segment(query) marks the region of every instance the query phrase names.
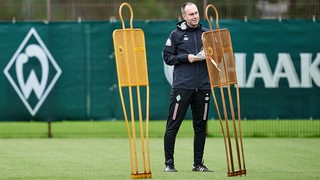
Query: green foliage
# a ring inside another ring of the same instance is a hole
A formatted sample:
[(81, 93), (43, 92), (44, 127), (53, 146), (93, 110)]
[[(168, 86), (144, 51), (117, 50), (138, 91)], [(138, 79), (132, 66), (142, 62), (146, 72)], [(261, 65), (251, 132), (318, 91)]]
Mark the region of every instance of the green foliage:
[[(86, 0), (54, 0), (49, 1), (43, 0), (1, 0), (0, 7), (0, 20), (5, 21), (9, 21), (15, 18), (19, 21), (30, 20), (40, 21), (49, 19), (53, 21), (69, 20), (76, 20), (80, 17), (85, 20), (103, 20), (108, 19), (111, 17), (118, 17), (118, 8), (123, 1), (114, 1), (96, 0), (92, 1)], [(129, 0), (126, 2), (130, 3), (134, 11), (134, 16), (136, 20), (145, 20), (156, 19), (160, 20), (167, 19), (176, 19), (180, 14), (180, 5), (186, 1), (184, 0)], [(249, 18), (260, 18), (260, 10), (257, 9), (256, 5), (261, 0), (231, 0), (215, 1), (193, 0), (194, 3), (197, 4), (201, 17), (204, 17), (204, 11), (207, 4), (214, 4), (218, 9), (220, 18), (233, 18), (242, 19), (245, 15)], [(319, 17), (320, 2), (313, 0), (292, 0), (287, 3), (290, 5), (287, 13), (285, 14), (286, 18), (312, 18), (313, 15)], [(269, 3), (288, 2), (281, 0), (268, 0)]]

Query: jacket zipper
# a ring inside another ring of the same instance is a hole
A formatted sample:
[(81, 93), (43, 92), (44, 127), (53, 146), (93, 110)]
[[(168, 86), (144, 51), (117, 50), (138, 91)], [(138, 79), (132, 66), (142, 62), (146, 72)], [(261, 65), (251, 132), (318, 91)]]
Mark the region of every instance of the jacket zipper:
[[(197, 62), (196, 65), (196, 81), (197, 83), (199, 79), (199, 66), (198, 68), (199, 64)], [(196, 34), (195, 33), (193, 34), (194, 38), (195, 50), (196, 53), (199, 53), (197, 51), (198, 47), (197, 49), (197, 43)], [(198, 85), (196, 82), (196, 88), (195, 86), (196, 90), (199, 88), (197, 87)]]

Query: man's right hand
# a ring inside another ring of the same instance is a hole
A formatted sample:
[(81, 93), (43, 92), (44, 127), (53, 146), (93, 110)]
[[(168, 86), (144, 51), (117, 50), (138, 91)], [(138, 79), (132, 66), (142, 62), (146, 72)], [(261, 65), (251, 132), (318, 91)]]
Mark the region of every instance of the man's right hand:
[(188, 59), (190, 63), (201, 61), (202, 59), (192, 54), (188, 54)]

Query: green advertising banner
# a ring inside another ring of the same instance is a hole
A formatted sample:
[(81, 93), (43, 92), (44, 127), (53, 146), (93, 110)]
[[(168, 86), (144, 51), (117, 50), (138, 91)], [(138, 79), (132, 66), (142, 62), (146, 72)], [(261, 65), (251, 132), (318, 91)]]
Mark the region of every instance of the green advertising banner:
[[(42, 121), (75, 120), (100, 120), (123, 119), (123, 114), (117, 84), (117, 77), (112, 37), (112, 32), (116, 29), (122, 29), (120, 22), (98, 21), (96, 22), (38, 22), (0, 23), (0, 67), (1, 71), (0, 80), (0, 121), (27, 121), (31, 120)], [(229, 28), (232, 39), (241, 99), (241, 112), (242, 118), (253, 119), (273, 119), (320, 118), (320, 34), (320, 25), (319, 21), (303, 20), (250, 20), (246, 22), (239, 20), (220, 20), (220, 28)], [(155, 120), (167, 119), (172, 68), (163, 64), (162, 50), (169, 34), (175, 27), (176, 21), (134, 21), (134, 27), (142, 29), (145, 33), (150, 91), (150, 119)], [(213, 103), (210, 109), (210, 118), (217, 118)], [(207, 26), (207, 22), (203, 21), (202, 25)], [(186, 118), (191, 118), (189, 111)]]

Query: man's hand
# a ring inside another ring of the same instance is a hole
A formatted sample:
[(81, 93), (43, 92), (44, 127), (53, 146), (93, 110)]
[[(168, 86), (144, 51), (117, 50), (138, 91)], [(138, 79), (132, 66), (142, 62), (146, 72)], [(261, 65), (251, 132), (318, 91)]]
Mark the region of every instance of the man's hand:
[(201, 61), (202, 59), (192, 54), (188, 54), (188, 59), (190, 63), (197, 62), (197, 61)]

